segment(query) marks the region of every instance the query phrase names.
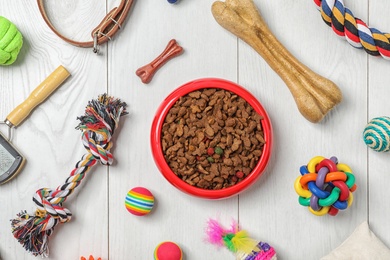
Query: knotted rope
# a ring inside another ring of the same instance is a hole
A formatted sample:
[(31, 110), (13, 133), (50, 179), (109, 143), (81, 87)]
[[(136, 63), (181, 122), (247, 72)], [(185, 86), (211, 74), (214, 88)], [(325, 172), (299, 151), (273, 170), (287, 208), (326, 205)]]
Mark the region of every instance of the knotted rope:
[(351, 10), (345, 7), (342, 0), (314, 0), (314, 1), (321, 13), (321, 15), (325, 23), (332, 28), (335, 33), (340, 36), (345, 38), (349, 43), (351, 45), (356, 48), (362, 48), (369, 54), (375, 56), (381, 55), (384, 59), (390, 60), (390, 33), (383, 33), (375, 28), (368, 27), (366, 23), (359, 18), (355, 18)]
[(62, 205), (69, 195), (78, 187), (88, 171), (99, 161), (102, 165), (111, 165), (113, 161), (113, 157), (110, 151), (112, 144), (111, 139), (115, 129), (118, 127), (120, 116), (127, 114), (126, 109), (126, 103), (105, 94), (98, 97), (98, 99), (90, 101), (87, 106), (85, 111), (85, 115), (77, 118), (81, 121), (76, 128), (82, 131), (82, 142), (87, 152), (78, 163), (64, 183), (55, 189), (41, 188), (33, 195), (33, 200), (37, 207), (36, 211), (34, 215), (29, 215), (25, 210), (18, 214), (16, 219), (11, 220), (12, 231), (14, 236), (23, 246), (26, 250), (35, 256), (40, 255), (46, 257), (49, 255), (48, 240), (54, 229), (58, 223), (65, 223), (71, 220), (72, 213)]
[(19, 31), (16, 26), (7, 19), (1, 16), (0, 17), (0, 65), (11, 65), (16, 59), (23, 44), (23, 39), (22, 35)]

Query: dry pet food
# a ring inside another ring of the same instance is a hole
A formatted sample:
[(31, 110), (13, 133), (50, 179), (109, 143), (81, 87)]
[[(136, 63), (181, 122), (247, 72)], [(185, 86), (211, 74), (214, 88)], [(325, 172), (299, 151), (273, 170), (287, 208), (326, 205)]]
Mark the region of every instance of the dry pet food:
[(241, 181), (251, 172), (261, 157), (265, 141), (261, 123), (262, 117), (242, 98), (234, 93), (221, 89), (209, 88), (192, 92), (180, 98), (169, 110), (162, 127), (162, 148), (165, 159), (172, 170), (177, 176), (190, 185), (205, 189), (217, 190), (232, 186)]

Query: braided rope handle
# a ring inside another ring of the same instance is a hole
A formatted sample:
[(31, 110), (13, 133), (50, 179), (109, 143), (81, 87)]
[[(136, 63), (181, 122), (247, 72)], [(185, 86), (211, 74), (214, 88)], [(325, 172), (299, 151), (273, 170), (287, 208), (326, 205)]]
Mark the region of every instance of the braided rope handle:
[(366, 23), (360, 19), (355, 17), (351, 11), (345, 7), (342, 0), (313, 0), (321, 13), (322, 18), (327, 25), (331, 27), (336, 34), (342, 37), (345, 37), (349, 44), (356, 48), (362, 48), (369, 54), (375, 56), (382, 56), (385, 60), (390, 60), (390, 33), (383, 33), (375, 28), (368, 27)]
[(88, 171), (99, 161), (102, 165), (111, 165), (113, 161), (113, 157), (110, 151), (112, 145), (111, 138), (119, 122), (119, 117), (127, 113), (125, 110), (126, 104), (117, 99), (104, 95), (99, 96), (98, 100), (94, 100), (90, 101), (86, 109), (86, 115), (78, 118), (81, 122), (76, 128), (83, 131), (82, 140), (84, 146), (87, 152), (77, 164), (64, 183), (53, 190), (52, 189), (44, 188), (37, 190), (33, 197), (33, 200), (37, 207), (35, 215), (31, 216), (25, 211), (21, 211), (14, 220), (11, 220), (12, 231), (15, 238), (22, 244), (24, 248), (35, 256), (40, 255), (46, 257), (49, 255), (48, 242), (49, 237), (58, 223), (65, 223), (71, 221), (72, 213), (62, 205), (70, 194), (78, 187)]

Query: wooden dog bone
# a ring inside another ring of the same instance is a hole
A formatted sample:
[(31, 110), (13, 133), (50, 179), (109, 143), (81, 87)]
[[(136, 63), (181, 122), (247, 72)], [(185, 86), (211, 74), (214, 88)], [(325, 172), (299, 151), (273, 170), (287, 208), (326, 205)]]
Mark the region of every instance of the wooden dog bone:
[(269, 29), (252, 0), (227, 0), (224, 2), (218, 1), (213, 3), (212, 8), (212, 13), (216, 21), (223, 27), (250, 45), (255, 51), (261, 55), (270, 66), (282, 79), (286, 84), (293, 96), (300, 112), (305, 118), (311, 122), (316, 123), (322, 120), (327, 113), (342, 100), (342, 94), (339, 88), (331, 81), (315, 73), (296, 59), (276, 38)]
[(136, 75), (140, 77), (142, 82), (146, 84), (150, 82), (152, 79), (156, 71), (164, 64), (169, 60), (177, 56), (183, 52), (183, 47), (179, 46), (175, 39), (171, 39), (173, 40), (170, 40), (164, 51), (155, 59), (150, 63), (136, 70)]

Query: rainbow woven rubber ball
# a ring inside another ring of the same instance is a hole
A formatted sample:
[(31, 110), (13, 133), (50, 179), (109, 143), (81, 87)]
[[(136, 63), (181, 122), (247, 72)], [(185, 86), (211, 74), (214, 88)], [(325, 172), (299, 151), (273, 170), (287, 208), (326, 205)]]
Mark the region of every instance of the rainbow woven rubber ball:
[(22, 35), (19, 31), (16, 26), (7, 19), (1, 16), (0, 17), (0, 65), (11, 65), (16, 59), (18, 55), (23, 44), (23, 39)]
[(301, 166), (300, 171), (301, 175), (296, 180), (294, 186), (296, 192), (299, 196), (299, 204), (308, 207), (311, 213), (318, 216), (322, 216), (326, 214), (333, 216), (337, 215), (340, 210), (344, 210), (351, 206), (353, 201), (353, 197), (352, 192), (356, 191), (355, 177), (348, 165), (339, 163), (337, 157), (332, 157), (329, 159), (321, 156), (317, 156), (312, 158), (307, 165)]
[(390, 117), (382, 116), (384, 117), (378, 117), (374, 118), (368, 123), (363, 132), (363, 137), (364, 141), (368, 147), (378, 152), (388, 152), (390, 149)]

